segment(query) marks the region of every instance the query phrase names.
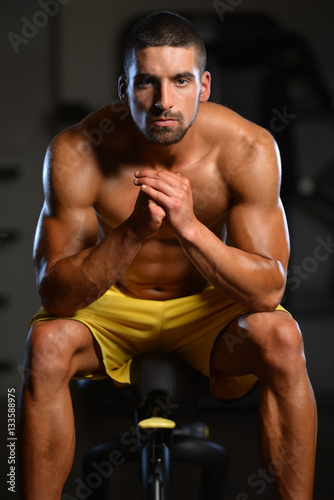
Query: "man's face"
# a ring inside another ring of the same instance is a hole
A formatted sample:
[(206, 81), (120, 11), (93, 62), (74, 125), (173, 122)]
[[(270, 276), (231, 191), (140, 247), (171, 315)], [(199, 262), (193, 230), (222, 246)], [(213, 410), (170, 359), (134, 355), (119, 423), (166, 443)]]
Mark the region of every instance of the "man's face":
[(148, 140), (155, 144), (162, 145), (170, 145), (179, 142), (184, 136), (196, 117), (199, 102), (208, 98), (203, 98), (203, 86), (210, 88), (210, 76), (206, 71), (201, 79), (199, 68), (196, 63), (196, 52), (194, 48), (184, 48), (163, 46), (161, 47), (150, 47), (137, 50), (133, 58), (126, 84), (127, 94), (127, 99), (133, 119), (138, 128)]

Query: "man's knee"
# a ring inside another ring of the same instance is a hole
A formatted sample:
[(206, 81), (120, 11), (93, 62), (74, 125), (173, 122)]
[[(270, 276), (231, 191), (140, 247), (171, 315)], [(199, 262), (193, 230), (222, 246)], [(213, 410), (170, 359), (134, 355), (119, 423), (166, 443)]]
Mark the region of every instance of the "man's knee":
[(305, 370), (305, 359), (302, 336), (298, 325), (289, 315), (285, 318), (280, 315), (278, 316), (272, 316), (272, 321), (268, 321), (267, 324), (265, 339), (259, 349), (264, 367), (268, 374), (283, 376), (292, 380), (298, 378), (301, 372)]
[(37, 381), (58, 380), (64, 378), (70, 378), (71, 360), (75, 351), (75, 343), (73, 340), (73, 335), (70, 334), (71, 324), (67, 324), (63, 321), (52, 320), (39, 322), (32, 326), (27, 339), (26, 346), (24, 366), (24, 384), (32, 384)]

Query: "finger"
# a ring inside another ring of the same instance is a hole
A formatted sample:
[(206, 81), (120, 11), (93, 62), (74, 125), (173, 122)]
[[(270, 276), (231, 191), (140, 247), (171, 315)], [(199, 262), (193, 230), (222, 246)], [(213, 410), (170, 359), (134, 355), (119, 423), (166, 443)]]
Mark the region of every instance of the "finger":
[(144, 178), (161, 178), (167, 181), (169, 180), (174, 181), (178, 180), (183, 177), (182, 176), (179, 172), (175, 173), (170, 171), (161, 169), (162, 170), (146, 169), (145, 169), (134, 172), (134, 176), (139, 179)]
[(134, 173), (134, 176), (138, 178), (150, 176), (151, 177), (156, 177), (158, 171), (154, 169), (141, 169), (143, 170), (139, 170)]
[(179, 173), (176, 173), (163, 170), (155, 172), (152, 174), (150, 170), (142, 170), (134, 180), (134, 184), (137, 185), (147, 184), (168, 194), (173, 195), (173, 193), (168, 190), (167, 185), (175, 189), (183, 192), (187, 192), (190, 188), (190, 182), (188, 178), (184, 177)]
[(159, 193), (171, 198), (178, 198), (182, 197), (183, 190), (179, 186), (175, 187), (171, 185), (163, 180), (159, 179), (149, 178), (136, 179), (135, 184), (141, 187), (147, 194), (152, 192), (147, 190), (150, 188)]
[(152, 213), (153, 213), (158, 217), (162, 219), (164, 219), (166, 216), (166, 212), (164, 208), (159, 204), (157, 204), (154, 200), (150, 199), (148, 201), (149, 210), (150, 209)]
[(145, 184), (141, 186), (141, 190), (145, 192), (149, 198), (155, 201), (159, 205), (163, 206), (163, 207), (169, 215), (173, 211), (179, 211), (183, 206), (187, 206), (192, 205), (192, 201), (186, 200), (186, 196), (184, 192), (180, 190), (175, 193), (173, 190), (173, 197), (161, 191), (155, 189), (149, 185)]
[(171, 198), (168, 194), (162, 192), (147, 184), (144, 184), (140, 186), (141, 191), (143, 192), (152, 200), (159, 206), (162, 206), (168, 208), (170, 203), (168, 201), (172, 199)]
[(170, 185), (176, 188), (184, 189), (188, 187), (190, 187), (190, 182), (188, 178), (183, 176), (178, 172), (171, 172), (167, 170), (161, 170), (157, 172), (157, 179), (161, 179)]

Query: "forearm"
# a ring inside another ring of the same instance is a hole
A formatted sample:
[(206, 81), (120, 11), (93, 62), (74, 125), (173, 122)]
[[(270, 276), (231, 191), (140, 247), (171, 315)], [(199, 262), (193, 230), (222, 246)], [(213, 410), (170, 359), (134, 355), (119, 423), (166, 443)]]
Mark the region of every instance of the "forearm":
[(227, 245), (222, 241), (204, 225), (197, 221), (192, 229), (179, 237), (184, 250), (188, 257), (204, 276), (215, 288), (239, 303), (250, 309), (260, 311), (269, 311), (274, 309), (279, 302), (284, 291), (285, 281), (284, 270), (280, 263), (268, 258), (259, 255), (248, 253), (242, 250)]
[(102, 241), (95, 246), (83, 250), (76, 254), (60, 259), (43, 272), (39, 285), (39, 290), (43, 305), (49, 313), (58, 316), (71, 316), (78, 310), (89, 305), (105, 293), (112, 285), (118, 281), (137, 253), (141, 246), (143, 239), (138, 236), (127, 222), (118, 227)]

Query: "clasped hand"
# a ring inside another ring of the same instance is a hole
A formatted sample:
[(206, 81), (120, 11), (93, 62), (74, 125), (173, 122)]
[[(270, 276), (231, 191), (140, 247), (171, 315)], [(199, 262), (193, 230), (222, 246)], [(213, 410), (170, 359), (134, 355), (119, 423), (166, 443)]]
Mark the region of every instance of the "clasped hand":
[(193, 201), (191, 187), (189, 179), (180, 174), (164, 170), (143, 169), (135, 173), (134, 184), (140, 187), (141, 191), (137, 201), (137, 205), (141, 203), (140, 199), (144, 201), (141, 195), (144, 194), (147, 203), (146, 210), (149, 216), (153, 220), (147, 222), (153, 227), (151, 223), (154, 222), (154, 227), (158, 230), (165, 218), (166, 225), (175, 231), (179, 235), (193, 224), (196, 219), (193, 209)]

